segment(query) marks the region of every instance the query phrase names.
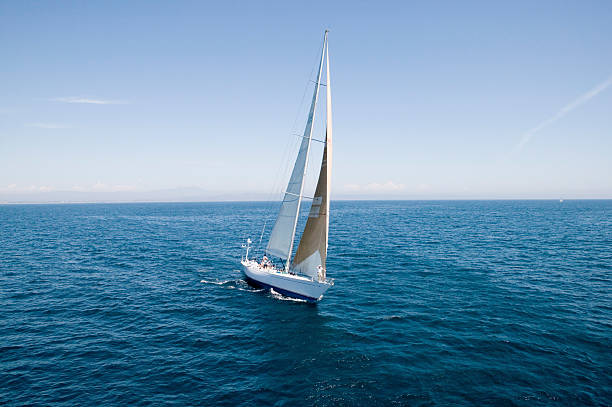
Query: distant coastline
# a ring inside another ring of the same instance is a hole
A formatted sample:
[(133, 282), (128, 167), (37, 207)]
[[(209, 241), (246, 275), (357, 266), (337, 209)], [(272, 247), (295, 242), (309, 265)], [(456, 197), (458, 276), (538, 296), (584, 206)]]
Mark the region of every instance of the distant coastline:
[[(0, 205), (68, 205), (91, 204), (165, 204), (230, 203), (277, 202), (279, 200), (259, 199), (197, 199), (193, 200), (110, 200), (54, 201), (0, 201)], [(599, 200), (603, 201), (612, 200), (612, 197), (587, 197), (565, 198), (561, 201), (557, 198), (539, 197), (501, 198), (469, 198), (459, 197), (437, 198), (380, 198), (376, 197), (368, 198), (360, 198), (340, 197), (332, 200), (333, 201), (360, 202), (386, 202), (395, 201), (399, 202), (406, 201), (426, 202), (469, 201), (551, 201), (561, 204), (578, 201), (595, 201)]]
[[(63, 190), (51, 191), (0, 191), (0, 204), (80, 204), (103, 203), (185, 203), (208, 202), (279, 202), (282, 198), (281, 191), (272, 192), (250, 191), (237, 192), (213, 191), (198, 187), (180, 187), (156, 190), (94, 191)], [(420, 201), (519, 200), (549, 200), (560, 201), (592, 199), (612, 199), (612, 191), (570, 191), (566, 192), (558, 191), (548, 191), (530, 194), (524, 193), (472, 194), (450, 191), (446, 193), (411, 193), (406, 191), (398, 192), (358, 193), (349, 191), (332, 194), (332, 200), (336, 201)]]

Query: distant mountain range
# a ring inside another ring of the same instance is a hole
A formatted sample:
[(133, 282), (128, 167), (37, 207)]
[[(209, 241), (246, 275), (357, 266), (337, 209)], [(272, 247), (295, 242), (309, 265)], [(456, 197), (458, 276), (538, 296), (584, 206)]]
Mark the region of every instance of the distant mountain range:
[(239, 193), (223, 192), (212, 192), (198, 187), (189, 187), (185, 188), (179, 188), (145, 191), (53, 191), (19, 192), (0, 192), (0, 203), (82, 203), (105, 202), (191, 202), (214, 201), (257, 201), (280, 200), (280, 194), (269, 194), (249, 192)]
[[(229, 192), (211, 191), (197, 187), (181, 187), (177, 188), (144, 191), (48, 191), (16, 192), (0, 191), (0, 204), (33, 203), (112, 203), (145, 202), (208, 202), (239, 201), (280, 201), (282, 197), (281, 193), (241, 192)], [(547, 193), (535, 194), (498, 194), (493, 196), (464, 194), (443, 194), (377, 193), (341, 192), (332, 195), (332, 200), (452, 200), (543, 199), (547, 200), (572, 199), (611, 199), (612, 195), (605, 191), (598, 191), (594, 193), (577, 192), (564, 194)]]

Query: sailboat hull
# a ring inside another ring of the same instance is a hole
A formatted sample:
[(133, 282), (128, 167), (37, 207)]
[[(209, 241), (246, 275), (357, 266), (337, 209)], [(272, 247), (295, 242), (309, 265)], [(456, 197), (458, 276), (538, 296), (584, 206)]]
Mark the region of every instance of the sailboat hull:
[(249, 283), (256, 286), (266, 288), (270, 288), (279, 293), (286, 296), (303, 300), (310, 302), (315, 302), (321, 299), (324, 293), (333, 285), (333, 281), (325, 281), (321, 282), (312, 280), (302, 276), (294, 275), (277, 270), (268, 268), (262, 268), (256, 261), (250, 260), (242, 261), (243, 271)]

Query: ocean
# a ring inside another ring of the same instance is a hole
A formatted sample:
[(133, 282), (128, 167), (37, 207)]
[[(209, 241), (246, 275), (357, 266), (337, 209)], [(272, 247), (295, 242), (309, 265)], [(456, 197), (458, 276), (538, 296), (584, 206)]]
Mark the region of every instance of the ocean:
[(0, 205), (0, 405), (204, 405), (429, 406), (433, 405), (604, 406), (612, 404), (612, 200), (568, 200), (560, 201), (333, 201), (327, 273), (336, 283), (316, 306), (247, 286), (238, 268), (247, 236), (258, 244), (264, 218), (273, 218), (276, 203), (192, 203)]

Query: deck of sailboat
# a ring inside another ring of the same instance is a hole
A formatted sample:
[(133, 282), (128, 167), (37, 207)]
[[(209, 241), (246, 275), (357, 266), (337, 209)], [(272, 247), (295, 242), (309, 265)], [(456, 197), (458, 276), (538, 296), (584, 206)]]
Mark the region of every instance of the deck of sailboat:
[(276, 275), (284, 278), (288, 278), (294, 280), (301, 280), (306, 282), (310, 282), (314, 281), (313, 278), (298, 274), (286, 272), (285, 270), (278, 269), (274, 267), (262, 267), (254, 258), (249, 260), (243, 260), (242, 263), (245, 267), (248, 267), (253, 270), (258, 272), (265, 273), (272, 275)]

